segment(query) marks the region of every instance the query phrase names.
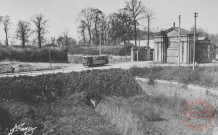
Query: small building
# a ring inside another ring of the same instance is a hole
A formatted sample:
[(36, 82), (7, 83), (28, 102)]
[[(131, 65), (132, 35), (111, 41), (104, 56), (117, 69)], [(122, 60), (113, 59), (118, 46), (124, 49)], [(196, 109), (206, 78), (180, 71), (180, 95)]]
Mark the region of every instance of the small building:
[(197, 44), (196, 51), (197, 52), (199, 52), (196, 55), (196, 62), (200, 63), (207, 62), (212, 62), (210, 61), (216, 58), (216, 56), (215, 58), (216, 54), (216, 49), (215, 45), (211, 44), (210, 40), (208, 38), (204, 37), (199, 37), (196, 44)]
[[(134, 46), (136, 47), (133, 47), (135, 48), (132, 50), (137, 51), (137, 50), (139, 51), (138, 54), (138, 60), (140, 61), (153, 60), (154, 48), (155, 43), (153, 39), (151, 40), (149, 40), (149, 46), (148, 48), (147, 45), (148, 40), (137, 40), (137, 46), (136, 46), (135, 45), (135, 41), (134, 40), (130, 40), (129, 43), (130, 43)], [(150, 52), (150, 59), (147, 59), (147, 53), (149, 47)], [(134, 56), (133, 60), (136, 61), (137, 61), (137, 55), (136, 57), (137, 53), (135, 52), (134, 51)], [(119, 45), (124, 45), (123, 42)]]
[[(179, 28), (174, 26), (164, 31), (159, 32), (154, 35), (154, 43), (155, 41), (154, 48), (154, 60), (155, 62), (168, 63), (178, 63), (179, 54), (180, 56), (180, 63), (187, 64), (192, 63), (193, 59), (194, 34), (187, 30), (180, 28), (180, 50), (178, 46), (179, 42), (179, 36), (178, 38), (179, 32)], [(197, 33), (196, 35), (196, 45), (195, 58), (196, 62), (210, 62), (213, 58), (211, 55), (214, 50), (213, 46), (207, 38), (199, 38)]]

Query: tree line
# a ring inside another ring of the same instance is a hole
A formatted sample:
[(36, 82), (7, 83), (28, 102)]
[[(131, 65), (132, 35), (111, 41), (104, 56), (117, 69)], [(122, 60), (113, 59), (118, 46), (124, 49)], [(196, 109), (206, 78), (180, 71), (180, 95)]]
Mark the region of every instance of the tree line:
[[(108, 16), (107, 16), (99, 9), (90, 7), (82, 10), (79, 15), (78, 19), (79, 23), (78, 32), (80, 33), (81, 37), (81, 43), (84, 44), (92, 44), (99, 45), (99, 43), (106, 44), (111, 44), (115, 45), (120, 42), (123, 41), (124, 45), (128, 39), (128, 41), (133, 39), (135, 40), (135, 44), (137, 47), (137, 42), (136, 42), (142, 31), (147, 31), (147, 39), (149, 40), (150, 36), (150, 27), (152, 23), (154, 20), (154, 11), (144, 6), (142, 2), (139, 0), (129, 0), (131, 1), (126, 1), (124, 8), (118, 10), (118, 12), (113, 13)], [(144, 21), (147, 21), (146, 25), (141, 25), (143, 24), (139, 23)], [(139, 30), (142, 26), (143, 30)], [(149, 41), (148, 43), (149, 46)]]
[[(20, 40), (23, 47), (25, 47), (27, 42), (29, 41), (29, 38), (31, 34), (36, 33), (36, 35), (38, 42), (37, 42), (40, 49), (42, 46), (43, 40), (45, 40), (44, 36), (47, 31), (46, 29), (48, 20), (43, 14), (40, 13), (35, 15), (30, 20), (35, 27), (35, 29), (33, 30), (31, 30), (31, 23), (28, 21), (20, 20), (17, 24), (16, 34), (16, 38)], [(3, 26), (5, 35), (5, 45), (7, 46), (9, 45), (8, 40), (8, 32), (10, 28), (12, 23), (11, 22), (11, 18), (7, 15), (5, 16), (0, 16), (0, 22)]]
[[(48, 31), (47, 28), (49, 19), (43, 14), (40, 13), (36, 14), (29, 20), (31, 21), (21, 20), (17, 23), (17, 27), (15, 32), (16, 34), (16, 39), (19, 39), (21, 42), (22, 47), (24, 47), (28, 44), (30, 36), (33, 34), (36, 34), (35, 40), (34, 38), (32, 44), (37, 44), (40, 49), (42, 46), (46, 41), (45, 34), (49, 32)], [(55, 43), (56, 40), (57, 42), (57, 44), (61, 47), (66, 47), (70, 45), (71, 44), (76, 44), (76, 40), (68, 36), (68, 30), (66, 30), (61, 34), (64, 34), (56, 39), (54, 38), (56, 37), (51, 37), (51, 41), (54, 45)], [(7, 16), (0, 16), (0, 25), (3, 25), (3, 29), (5, 34), (5, 45), (8, 46), (9, 44), (8, 40), (9, 36), (9, 29), (11, 28), (11, 24), (12, 24), (10, 16), (6, 15)], [(34, 27), (34, 29), (31, 29), (31, 25), (35, 26)]]
[[(202, 28), (198, 28), (196, 29), (196, 33), (197, 33), (199, 37), (205, 37), (209, 39), (210, 41), (211, 39), (211, 43), (216, 44), (214, 45), (218, 46), (218, 34), (211, 34), (207, 32)], [(192, 27), (191, 30), (191, 32), (195, 33), (194, 32), (194, 27)]]
[[(124, 7), (120, 9), (116, 12), (112, 13), (107, 16), (99, 9), (90, 7), (83, 9), (79, 14), (77, 20), (79, 23), (78, 32), (81, 38), (78, 44), (93, 45), (97, 45), (101, 44), (106, 45), (116, 45), (122, 42), (126, 43), (126, 42), (130, 40), (134, 40), (137, 47), (137, 40), (144, 39), (148, 40), (147, 44), (149, 47), (149, 40), (152, 34), (151, 30), (151, 26), (155, 18), (155, 14), (153, 10), (148, 8), (139, 0), (130, 0), (125, 3)], [(45, 35), (48, 31), (47, 28), (49, 20), (45, 15), (40, 13), (35, 15), (28, 21), (24, 20), (20, 20), (17, 24), (16, 34), (16, 38), (20, 40), (23, 47), (27, 45), (29, 41), (30, 35), (35, 34), (35, 38), (32, 43), (38, 45), (40, 49), (45, 42), (46, 42)], [(76, 40), (69, 37), (69, 30), (67, 29), (62, 32), (62, 36), (61, 36), (56, 39), (55, 37), (51, 37), (51, 43), (57, 43), (58, 46), (62, 47), (66, 47), (77, 44)], [(8, 32), (11, 26), (11, 18), (7, 15), (5, 16), (0, 16), (0, 25), (3, 25), (3, 29), (5, 34), (5, 45), (8, 46)], [(201, 35), (208, 37), (214, 44), (218, 45), (218, 35), (213, 34), (209, 34), (201, 28), (198, 30)], [(30, 29), (33, 24), (34, 29)]]

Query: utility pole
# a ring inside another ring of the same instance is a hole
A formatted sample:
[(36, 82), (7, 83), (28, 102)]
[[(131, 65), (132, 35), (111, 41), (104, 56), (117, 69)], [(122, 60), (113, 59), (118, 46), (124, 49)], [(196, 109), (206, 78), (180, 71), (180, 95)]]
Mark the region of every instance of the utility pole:
[(180, 28), (181, 16), (179, 14), (179, 23), (178, 36), (178, 65), (180, 68)]
[(51, 44), (47, 44), (49, 45), (49, 57), (50, 69), (52, 69), (51, 60), (50, 48)]
[(99, 40), (100, 48), (99, 53), (101, 56), (101, 24), (99, 24)]
[(196, 49), (195, 51), (196, 45), (196, 20), (198, 12), (197, 14), (195, 11), (194, 15), (195, 19), (194, 32), (194, 39), (193, 44), (194, 42), (193, 47), (193, 71), (195, 68), (195, 53)]

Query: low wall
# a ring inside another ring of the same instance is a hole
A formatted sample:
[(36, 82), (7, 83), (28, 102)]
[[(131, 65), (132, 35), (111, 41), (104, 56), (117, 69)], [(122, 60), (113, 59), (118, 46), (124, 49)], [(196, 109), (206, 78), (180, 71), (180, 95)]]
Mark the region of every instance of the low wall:
[(121, 56), (109, 55), (109, 62), (124, 62), (131, 61), (131, 56)]
[[(210, 93), (214, 95), (217, 95), (218, 97), (218, 90), (211, 88), (209, 88), (201, 86), (190, 84), (186, 86), (188, 87), (186, 88), (191, 89), (197, 92), (201, 92), (204, 93), (208, 91)], [(155, 82), (165, 84), (170, 84), (182, 86), (182, 84), (177, 82), (170, 81), (160, 80), (155, 80)], [(145, 78), (136, 77), (136, 80), (139, 80), (144, 82), (148, 82), (149, 80)]]
[[(131, 56), (120, 56), (112, 55), (108, 55), (109, 61), (109, 63), (122, 62), (132, 61), (131, 60)], [(68, 54), (68, 59), (69, 63), (78, 63), (76, 64), (81, 63), (82, 59), (83, 58), (81, 57), (85, 55), (73, 55)]]

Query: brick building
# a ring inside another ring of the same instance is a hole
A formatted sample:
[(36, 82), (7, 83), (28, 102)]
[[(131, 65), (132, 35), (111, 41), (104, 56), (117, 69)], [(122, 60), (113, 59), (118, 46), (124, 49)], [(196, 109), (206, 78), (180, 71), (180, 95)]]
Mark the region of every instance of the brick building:
[[(153, 36), (154, 38), (155, 45), (154, 46), (154, 59), (152, 59), (156, 62), (167, 63), (165, 62), (172, 63), (177, 63), (178, 61), (178, 53), (179, 55), (178, 48), (178, 43), (179, 39), (178, 36), (178, 32), (179, 28), (174, 26), (164, 31), (157, 33)], [(193, 43), (194, 35), (190, 31), (180, 28), (180, 63), (186, 64), (191, 63), (192, 63), (193, 59)], [(207, 38), (199, 40), (198, 39), (198, 35), (196, 35), (196, 53), (195, 58), (196, 62), (208, 62), (212, 60), (213, 59), (212, 52), (214, 53), (214, 49), (213, 46)]]

